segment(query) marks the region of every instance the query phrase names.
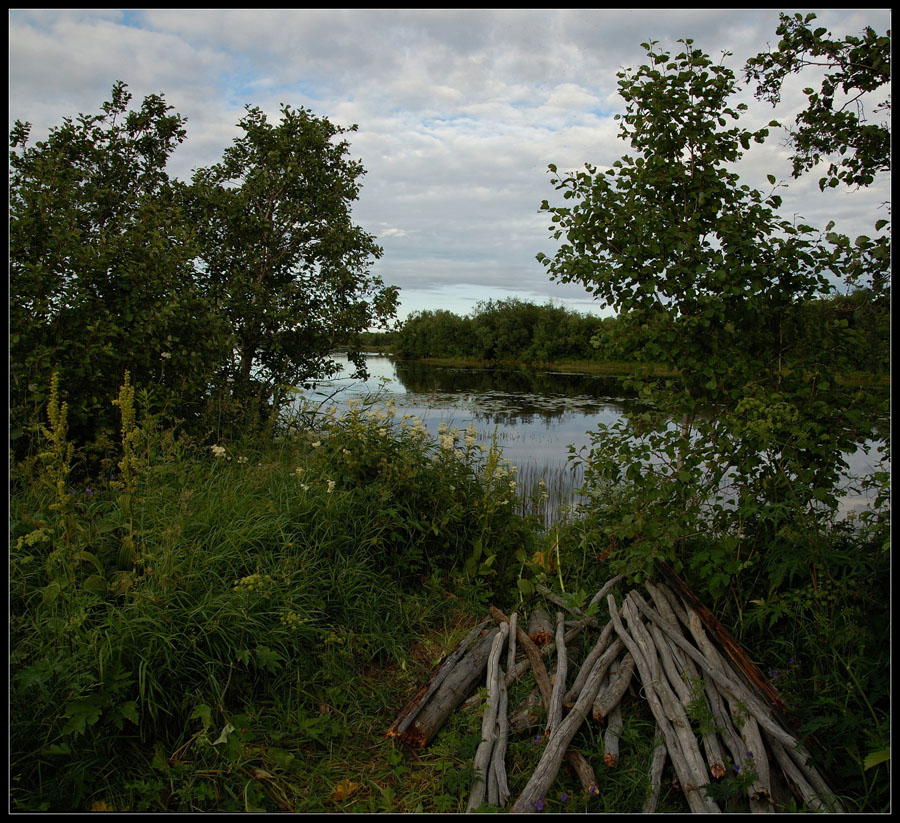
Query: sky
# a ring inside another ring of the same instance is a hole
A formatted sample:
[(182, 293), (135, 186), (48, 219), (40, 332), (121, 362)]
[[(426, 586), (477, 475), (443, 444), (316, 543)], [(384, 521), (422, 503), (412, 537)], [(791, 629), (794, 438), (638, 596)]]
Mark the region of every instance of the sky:
[[(546, 9), (66, 10), (12, 10), (9, 16), (9, 119), (32, 122), (32, 140), (42, 139), (67, 116), (99, 112), (115, 81), (125, 81), (136, 105), (148, 94), (162, 94), (175, 111), (187, 118), (187, 138), (168, 162), (169, 175), (188, 181), (194, 168), (212, 165), (237, 135), (245, 105), (258, 106), (276, 123), (281, 103), (305, 108), (341, 127), (359, 126), (348, 138), (351, 158), (360, 160), (367, 172), (352, 213), (356, 222), (376, 237), (385, 252), (371, 270), (400, 290), (399, 320), (421, 309), (446, 309), (465, 316), (482, 300), (511, 298), (562, 305), (580, 312), (611, 314), (579, 285), (551, 282), (535, 255), (555, 252), (548, 215), (539, 212), (542, 200), (561, 206), (547, 167), (553, 162), (561, 171), (581, 169), (586, 162), (605, 168), (630, 150), (613, 118), (625, 108), (617, 88), (617, 72), (647, 62), (641, 43), (656, 39), (660, 48), (678, 48), (678, 38), (693, 38), (695, 46), (726, 63), (744, 87), (732, 102), (746, 102), (751, 108), (739, 124), (758, 129), (774, 118), (790, 123), (805, 101), (802, 87), (815, 84), (811, 73), (789, 84), (777, 109), (755, 100), (740, 71), (747, 58), (777, 45), (778, 10), (693, 9), (589, 10)], [(766, 144), (755, 146), (736, 167), (746, 184), (768, 192), (767, 173), (784, 182), (782, 214), (822, 228), (831, 220), (846, 234), (871, 233), (890, 196), (888, 176), (867, 190), (819, 192), (816, 172), (794, 182), (784, 138), (775, 129)], [(783, 9), (813, 13), (835, 37), (860, 33), (867, 24), (882, 34), (891, 24), (890, 9)]]

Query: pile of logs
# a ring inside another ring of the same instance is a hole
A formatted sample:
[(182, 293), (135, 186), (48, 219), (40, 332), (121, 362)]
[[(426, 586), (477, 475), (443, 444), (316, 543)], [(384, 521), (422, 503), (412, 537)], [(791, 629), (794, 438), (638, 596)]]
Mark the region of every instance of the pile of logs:
[[(668, 758), (691, 811), (707, 813), (723, 811), (703, 787), (724, 779), (730, 768), (747, 776), (747, 801), (752, 812), (772, 812), (785, 808), (792, 795), (811, 811), (844, 811), (806, 752), (778, 695), (730, 635), (668, 566), (659, 566), (664, 582), (645, 584), (648, 597), (633, 589), (618, 604), (611, 591), (622, 576), (611, 578), (590, 601), (602, 606), (593, 617), (573, 607), (544, 587), (537, 587), (547, 600), (568, 611), (576, 619), (567, 621), (559, 610), (554, 623), (545, 610), (534, 608), (526, 631), (519, 626), (515, 612), (508, 617), (494, 608), (435, 669), (430, 679), (408, 703), (386, 733), (414, 748), (426, 747), (460, 704), (480, 702), (475, 690), (486, 683), (487, 697), (474, 765), (475, 777), (467, 809), (472, 812), (485, 803), (517, 812), (534, 812), (540, 807), (565, 760), (589, 795), (599, 792), (593, 767), (571, 743), (582, 724), (591, 720), (604, 724), (604, 766), (616, 768), (623, 725), (620, 702), (631, 684), (648, 703), (656, 724), (656, 745), (649, 768), (651, 790), (642, 811), (655, 812), (660, 795), (664, 766)], [(506, 773), (506, 748), (510, 735), (520, 735), (542, 722), (546, 744), (536, 768), (514, 801), (511, 796)], [(537, 687), (511, 714), (508, 705), (508, 687), (531, 669)], [(584, 631), (600, 632), (573, 679), (568, 675), (576, 668), (568, 653), (573, 640)], [(553, 660), (554, 670), (548, 674), (546, 661)], [(610, 619), (601, 619), (604, 605)]]

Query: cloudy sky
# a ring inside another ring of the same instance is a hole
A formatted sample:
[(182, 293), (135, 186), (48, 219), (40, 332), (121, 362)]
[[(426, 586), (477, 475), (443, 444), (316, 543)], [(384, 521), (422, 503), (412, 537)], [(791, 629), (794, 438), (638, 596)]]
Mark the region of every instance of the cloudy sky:
[[(367, 172), (353, 216), (385, 249), (374, 270), (387, 282), (401, 287), (400, 318), (417, 309), (444, 308), (466, 315), (479, 300), (510, 297), (562, 303), (580, 311), (606, 313), (580, 286), (551, 283), (534, 255), (554, 252), (541, 200), (558, 203), (546, 165), (575, 170), (587, 162), (606, 167), (628, 151), (613, 116), (624, 109), (617, 91), (616, 71), (645, 62), (640, 43), (652, 39), (669, 48), (683, 36), (717, 59), (724, 49), (734, 53), (725, 63), (739, 75), (745, 59), (777, 43), (778, 10), (540, 10), (360, 10), (11, 10), (9, 19), (10, 125), (18, 118), (33, 123), (32, 139), (40, 139), (65, 116), (98, 112), (117, 79), (126, 82), (136, 101), (158, 92), (187, 120), (188, 137), (169, 161), (170, 174), (188, 180), (193, 168), (213, 164), (237, 135), (245, 104), (258, 105), (277, 121), (280, 103), (307, 108), (341, 126), (359, 125), (350, 138), (352, 158), (361, 160)], [(838, 229), (851, 234), (871, 232), (876, 208), (890, 196), (888, 179), (867, 191), (818, 191), (815, 174), (792, 182), (787, 150), (776, 135), (767, 145), (754, 147), (738, 169), (748, 184), (768, 191), (767, 172), (791, 184), (783, 194), (785, 216), (796, 214), (816, 227), (836, 219)], [(812, 10), (835, 37), (858, 33), (868, 24), (881, 33), (891, 27), (889, 9), (833, 10)], [(807, 76), (788, 89), (778, 110), (753, 100), (751, 88), (735, 99), (752, 106), (742, 124), (756, 128), (777, 117), (789, 122), (805, 100), (800, 90), (813, 79)]]

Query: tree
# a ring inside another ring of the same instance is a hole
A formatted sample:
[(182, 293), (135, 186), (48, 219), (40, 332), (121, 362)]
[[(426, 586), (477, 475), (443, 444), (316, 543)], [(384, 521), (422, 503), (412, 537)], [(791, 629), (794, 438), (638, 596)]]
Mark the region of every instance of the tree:
[[(611, 427), (599, 426), (586, 467), (589, 491), (599, 503), (605, 535), (631, 548), (619, 558), (622, 570), (640, 574), (657, 557), (693, 566), (715, 597), (722, 594), (753, 557), (774, 579), (794, 566), (816, 576), (812, 537), (837, 507), (837, 486), (845, 463), (841, 453), (869, 431), (860, 398), (836, 398), (833, 380), (819, 372), (817, 351), (804, 349), (790, 334), (805, 301), (829, 293), (835, 258), (812, 226), (794, 224), (776, 214), (781, 198), (749, 188), (730, 167), (755, 143), (764, 142), (769, 130), (751, 131), (732, 124), (748, 106), (730, 107), (728, 100), (737, 90), (734, 74), (685, 40), (683, 50), (673, 57), (645, 42), (650, 64), (617, 76), (626, 107), (619, 134), (636, 150), (604, 170), (587, 163), (584, 170), (562, 175), (551, 165), (555, 186), (570, 205), (541, 207), (552, 216), (551, 236), (564, 240), (554, 258), (538, 255), (553, 279), (579, 282), (606, 304), (639, 318), (666, 315), (667, 322), (646, 324), (645, 358), (673, 364), (680, 371), (680, 381), (638, 385), (651, 410)], [(703, 540), (715, 536), (712, 549)]]
[[(339, 368), (328, 356), (336, 344), (352, 341), (371, 326), (384, 327), (396, 311), (397, 291), (369, 272), (370, 261), (383, 254), (373, 237), (351, 222), (350, 206), (358, 197), (363, 168), (360, 162), (347, 160), (347, 141), (332, 142), (335, 137), (356, 130), (338, 127), (304, 109), (294, 110), (283, 104), (280, 123), (272, 126), (259, 108), (249, 106), (239, 125), (244, 133), (225, 150), (222, 162), (195, 172), (188, 200), (198, 229), (202, 267), (212, 283), (217, 301), (235, 340), (234, 352), (218, 376), (233, 383), (235, 397), (279, 405), (284, 386), (327, 377)], [(362, 354), (350, 352), (358, 374), (365, 373)]]
[[(890, 170), (890, 122), (870, 123), (866, 115), (862, 98), (890, 85), (891, 31), (882, 36), (868, 25), (860, 36), (851, 35), (836, 41), (824, 27), (811, 28), (809, 24), (817, 18), (815, 14), (789, 16), (782, 12), (776, 34), (781, 38), (776, 50), (760, 54), (748, 60), (745, 70), (746, 78), (757, 82), (756, 96), (775, 105), (780, 100), (784, 79), (809, 67), (822, 67), (827, 70), (818, 90), (808, 87), (804, 89), (809, 104), (797, 117), (795, 125), (789, 129), (789, 140), (797, 153), (792, 157), (794, 178), (812, 169), (824, 158), (831, 158), (827, 171), (819, 181), (820, 188), (837, 186), (842, 182), (848, 185), (867, 186), (873, 182), (877, 174)], [(872, 113), (883, 113), (889, 118), (891, 106), (889, 95), (874, 106)], [(836, 108), (836, 98), (841, 92), (848, 98)]]
[(60, 385), (68, 397), (70, 436), (81, 446), (116, 429), (118, 412), (111, 405), (126, 371), (174, 414), (189, 415), (201, 406), (212, 366), (226, 345), (225, 330), (207, 297), (204, 281), (192, 264), (196, 253), (191, 231), (177, 204), (177, 189), (164, 172), (168, 157), (185, 136), (184, 118), (173, 113), (160, 94), (147, 96), (138, 110), (128, 110), (131, 96), (123, 82), (117, 82), (100, 114), (67, 118), (44, 140), (28, 146), (31, 125), (17, 120), (10, 134), (10, 403), (14, 449), (21, 456), (31, 444), (29, 427), (41, 417), (54, 370), (60, 373)]

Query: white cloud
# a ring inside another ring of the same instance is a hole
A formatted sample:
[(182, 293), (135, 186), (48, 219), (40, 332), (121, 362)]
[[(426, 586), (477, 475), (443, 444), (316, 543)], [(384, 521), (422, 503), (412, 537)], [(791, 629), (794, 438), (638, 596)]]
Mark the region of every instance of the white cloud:
[[(574, 170), (589, 162), (604, 168), (627, 151), (612, 116), (624, 106), (617, 92), (617, 71), (646, 62), (640, 43), (659, 39), (659, 48), (680, 48), (676, 38), (688, 37), (716, 59), (723, 48), (735, 53), (725, 61), (738, 75), (745, 59), (776, 41), (777, 10), (490, 10), (442, 9), (192, 10), (157, 9), (141, 11), (10, 11), (10, 119), (32, 120), (36, 140), (63, 117), (98, 110), (115, 80), (124, 79), (137, 100), (159, 91), (187, 119), (188, 138), (171, 159), (170, 172), (185, 179), (198, 166), (214, 163), (236, 135), (244, 104), (257, 105), (277, 119), (279, 103), (307, 107), (341, 126), (360, 125), (348, 138), (351, 155), (368, 169), (354, 217), (384, 245), (385, 256), (374, 265), (385, 281), (401, 285), (404, 308), (432, 299), (474, 302), (481, 295), (523, 294), (574, 301), (587, 297), (582, 288), (551, 283), (534, 255), (553, 252), (547, 217), (538, 212), (541, 201), (562, 202), (550, 183), (547, 164)], [(783, 193), (786, 214), (799, 213), (816, 226), (836, 218), (850, 234), (866, 230), (880, 201), (889, 198), (888, 183), (869, 192), (819, 192), (813, 176), (791, 181), (788, 153), (775, 134), (766, 145), (754, 148), (738, 168), (750, 185), (765, 187), (768, 172), (791, 184)], [(749, 88), (739, 98), (752, 106), (745, 123), (758, 129), (774, 118), (789, 119), (804, 102), (802, 81), (789, 85), (777, 110), (755, 101)], [(870, 24), (882, 31), (890, 26), (890, 10), (822, 11), (820, 20), (840, 37)]]

